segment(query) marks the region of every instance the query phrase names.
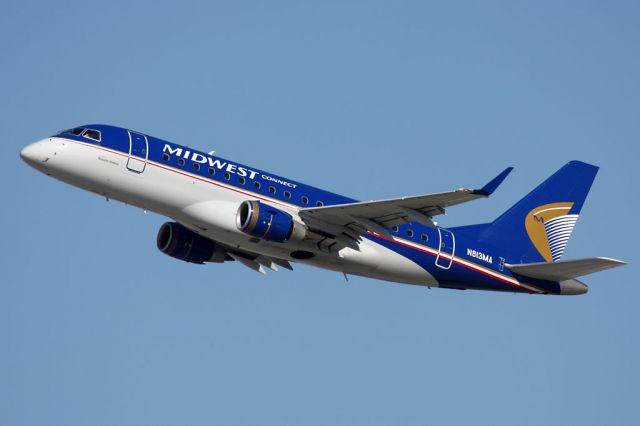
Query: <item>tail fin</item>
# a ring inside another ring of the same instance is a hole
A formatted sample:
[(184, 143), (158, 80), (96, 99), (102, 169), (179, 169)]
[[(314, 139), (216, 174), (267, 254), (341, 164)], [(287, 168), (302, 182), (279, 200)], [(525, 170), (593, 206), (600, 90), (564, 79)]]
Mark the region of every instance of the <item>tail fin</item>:
[(578, 161), (571, 161), (564, 166), (484, 229), (479, 239), (495, 246), (510, 246), (518, 256), (521, 262), (557, 261), (561, 258), (585, 200), (597, 173), (598, 167)]

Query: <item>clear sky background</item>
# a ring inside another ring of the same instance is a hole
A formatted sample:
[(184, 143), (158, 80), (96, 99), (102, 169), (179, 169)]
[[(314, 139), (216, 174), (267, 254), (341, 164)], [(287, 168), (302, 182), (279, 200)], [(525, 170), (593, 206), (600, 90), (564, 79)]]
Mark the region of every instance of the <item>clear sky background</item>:
[[(54, 2), (6, 1), (0, 14), (0, 130), (2, 218), (0, 301), (0, 425), (412, 425), (441, 424), (538, 425), (544, 424), (639, 425), (638, 403), (640, 375), (638, 248), (640, 101), (640, 5), (633, 1), (375, 2), (371, 1), (309, 2)], [(420, 288), (355, 277), (348, 284), (340, 274), (301, 266), (264, 277), (236, 263), (196, 266), (170, 259), (155, 248), (155, 235), (164, 218), (66, 186), (29, 168), (17, 155), (23, 146), (63, 128), (94, 122), (118, 125), (191, 146), (359, 199), (395, 197), (481, 185), (508, 165), (516, 169), (492, 198), (451, 209), (439, 222), (448, 227), (490, 221), (567, 161), (578, 158), (601, 167), (564, 258), (607, 256), (629, 261), (630, 265), (584, 278), (591, 292), (580, 297), (550, 297)]]

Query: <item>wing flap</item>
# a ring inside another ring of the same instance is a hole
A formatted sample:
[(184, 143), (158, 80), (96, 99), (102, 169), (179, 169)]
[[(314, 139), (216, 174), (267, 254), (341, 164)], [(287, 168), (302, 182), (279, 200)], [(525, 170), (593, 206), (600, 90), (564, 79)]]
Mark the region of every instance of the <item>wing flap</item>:
[(253, 259), (250, 259), (242, 255), (235, 253), (229, 252), (228, 254), (234, 259), (243, 265), (251, 269), (264, 275), (266, 275), (266, 271), (264, 269), (262, 265)]
[(543, 262), (513, 265), (507, 264), (508, 269), (515, 274), (527, 277), (558, 282), (568, 280), (593, 273), (624, 265), (627, 263), (618, 260), (602, 257), (571, 260), (562, 260), (555, 262)]

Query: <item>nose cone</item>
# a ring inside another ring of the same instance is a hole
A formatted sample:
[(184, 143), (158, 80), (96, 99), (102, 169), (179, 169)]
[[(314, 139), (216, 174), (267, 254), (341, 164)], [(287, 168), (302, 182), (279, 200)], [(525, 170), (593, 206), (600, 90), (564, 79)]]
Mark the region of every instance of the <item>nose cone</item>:
[(560, 295), (578, 295), (583, 294), (588, 292), (588, 286), (580, 281), (575, 279), (572, 279), (560, 282)]
[(26, 146), (20, 152), (20, 157), (28, 164), (34, 167), (36, 167), (49, 160), (49, 149), (47, 149), (45, 141), (39, 141)]
[(20, 152), (20, 156), (25, 162), (30, 163), (42, 161), (42, 142), (37, 142), (26, 146)]

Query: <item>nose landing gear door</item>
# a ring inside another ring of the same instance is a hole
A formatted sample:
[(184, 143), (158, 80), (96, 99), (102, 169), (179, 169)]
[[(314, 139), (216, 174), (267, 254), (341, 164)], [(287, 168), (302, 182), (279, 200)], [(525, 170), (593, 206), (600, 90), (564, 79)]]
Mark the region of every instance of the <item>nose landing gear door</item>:
[(127, 169), (133, 172), (141, 174), (145, 169), (148, 157), (148, 141), (146, 136), (135, 132), (129, 131), (130, 146), (129, 155), (127, 162)]

